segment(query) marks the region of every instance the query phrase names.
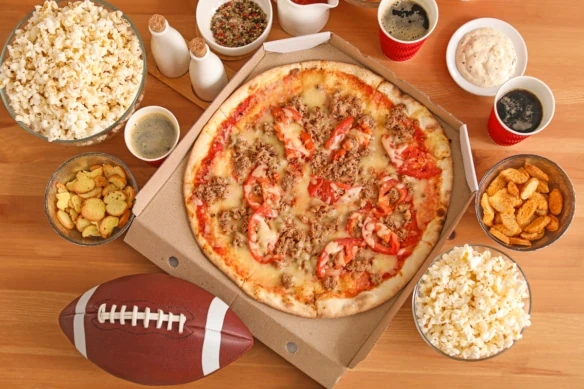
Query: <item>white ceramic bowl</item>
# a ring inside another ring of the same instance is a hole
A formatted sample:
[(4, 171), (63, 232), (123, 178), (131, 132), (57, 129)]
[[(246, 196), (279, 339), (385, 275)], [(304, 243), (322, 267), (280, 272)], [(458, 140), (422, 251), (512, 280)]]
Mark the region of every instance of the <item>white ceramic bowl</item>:
[(452, 36), (447, 47), (446, 56), (446, 61), (449, 72), (454, 81), (463, 89), (473, 94), (483, 96), (495, 96), (500, 86), (485, 88), (474, 85), (465, 79), (458, 70), (456, 64), (456, 52), (459, 42), (465, 34), (479, 28), (492, 28), (497, 30), (509, 37), (515, 49), (517, 56), (517, 63), (515, 72), (510, 78), (524, 75), (528, 58), (526, 45), (520, 33), (513, 27), (509, 24), (501, 20), (492, 18), (480, 18), (468, 22), (460, 27)]
[(228, 56), (240, 56), (248, 54), (259, 48), (266, 39), (271, 29), (273, 18), (273, 12), (272, 5), (270, 0), (252, 0), (266, 13), (267, 19), (267, 26), (261, 35), (253, 42), (240, 47), (228, 47), (220, 45), (216, 42), (211, 31), (211, 20), (217, 9), (223, 4), (230, 0), (199, 0), (196, 10), (196, 21), (201, 35), (212, 50), (220, 54)]

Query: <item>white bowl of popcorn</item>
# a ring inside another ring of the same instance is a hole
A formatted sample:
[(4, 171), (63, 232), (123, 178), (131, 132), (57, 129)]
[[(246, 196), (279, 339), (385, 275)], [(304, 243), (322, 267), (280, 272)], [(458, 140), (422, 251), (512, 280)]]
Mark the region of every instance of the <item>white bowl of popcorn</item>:
[(412, 307), (414, 319), (418, 331), (427, 344), (442, 354), (456, 360), (467, 361), (478, 361), (492, 358), (507, 350), (522, 338), (524, 330), (530, 325), (531, 297), (530, 288), (524, 273), (517, 263), (504, 253), (494, 248), (480, 245), (465, 245), (461, 247), (456, 247), (438, 256), (418, 282), (413, 292)]
[(123, 13), (113, 6), (99, 0), (85, 0), (80, 2), (48, 1), (38, 6), (19, 23), (8, 38), (0, 57), (0, 95), (9, 113), (16, 122), (31, 134), (51, 142), (75, 145), (87, 145), (101, 142), (117, 133), (141, 101), (147, 73), (145, 48), (137, 29)]

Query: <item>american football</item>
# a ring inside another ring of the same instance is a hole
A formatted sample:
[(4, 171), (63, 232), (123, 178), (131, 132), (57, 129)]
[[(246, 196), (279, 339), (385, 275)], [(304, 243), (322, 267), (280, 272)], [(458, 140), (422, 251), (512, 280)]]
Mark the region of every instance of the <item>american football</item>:
[(253, 337), (247, 328), (225, 302), (190, 282), (164, 274), (139, 274), (120, 278), (99, 285), (89, 290), (69, 304), (60, 314), (59, 322), (62, 330), (81, 354), (104, 370), (120, 378), (146, 385), (169, 385), (185, 383), (204, 377), (228, 365), (245, 353), (253, 346)]

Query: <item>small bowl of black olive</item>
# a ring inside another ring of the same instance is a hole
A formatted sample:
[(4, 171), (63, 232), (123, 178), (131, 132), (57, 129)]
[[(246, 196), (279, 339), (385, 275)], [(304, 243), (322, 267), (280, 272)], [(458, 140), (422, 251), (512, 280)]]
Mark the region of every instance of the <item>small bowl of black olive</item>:
[(273, 12), (270, 0), (206, 0), (199, 1), (196, 11), (196, 19), (201, 35), (212, 50), (221, 55), (236, 57), (250, 54), (261, 46), (268, 36), (272, 25)]

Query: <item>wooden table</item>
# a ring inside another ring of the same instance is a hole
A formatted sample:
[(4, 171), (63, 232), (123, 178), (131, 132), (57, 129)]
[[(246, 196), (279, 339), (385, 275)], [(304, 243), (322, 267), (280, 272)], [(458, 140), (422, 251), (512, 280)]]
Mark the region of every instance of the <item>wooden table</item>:
[[(582, 123), (584, 119), (584, 47), (582, 43), (584, 13), (574, 1), (564, 0), (481, 0), (466, 2), (455, 0), (438, 0), (440, 11), (438, 27), (417, 56), (406, 63), (385, 62), (398, 76), (408, 80), (467, 124), (470, 132), (475, 165), (479, 179), (489, 167), (506, 156), (526, 152), (546, 156), (563, 166), (571, 177), (577, 193), (584, 193), (584, 147)], [(0, 118), (0, 388), (129, 388), (137, 386), (108, 375), (82, 357), (60, 331), (57, 320), (60, 310), (77, 296), (94, 285), (128, 274), (160, 271), (121, 240), (95, 249), (76, 247), (58, 237), (51, 229), (44, 214), (43, 195), (48, 178), (60, 163), (79, 153), (95, 150), (110, 153), (126, 161), (142, 186), (156, 170), (132, 156), (125, 147), (122, 135), (99, 145), (85, 148), (66, 147), (44, 142), (26, 133), (1, 109)], [(437, 354), (422, 341), (414, 326), (410, 305), (406, 304), (365, 360), (341, 379), (337, 388), (383, 387), (400, 388), (453, 387), (584, 388), (584, 262), (581, 257), (584, 250), (584, 202), (580, 195), (572, 226), (562, 239), (549, 248), (533, 253), (510, 253), (526, 271), (533, 290), (533, 325), (513, 349), (497, 358), (481, 363), (454, 362)], [(514, 25), (525, 39), (529, 52), (527, 74), (543, 79), (556, 94), (556, 113), (551, 125), (542, 133), (514, 147), (506, 148), (490, 143), (485, 125), (494, 99), (470, 95), (459, 88), (449, 76), (445, 62), (445, 51), (449, 38), (462, 23), (477, 17), (499, 17)], [(319, 387), (316, 383), (262, 344), (257, 343), (251, 351), (229, 367), (201, 381), (183, 386), (191, 388), (302, 388)], [(149, 44), (147, 21), (152, 13), (162, 13), (188, 40), (195, 35), (194, 13), (196, 0), (110, 0), (132, 18)], [(378, 44), (376, 10), (357, 8), (341, 2), (325, 28), (347, 38), (367, 55), (384, 60)], [(164, 105), (176, 113), (183, 136), (203, 111), (154, 78), (149, 76), (143, 105)], [(1, 0), (0, 39), (3, 43), (14, 26), (39, 0)], [(469, 242), (494, 244), (482, 233), (471, 206), (467, 211), (448, 247)], [(276, 16), (269, 40), (288, 37), (280, 28)], [(227, 64), (237, 70), (244, 61)]]

